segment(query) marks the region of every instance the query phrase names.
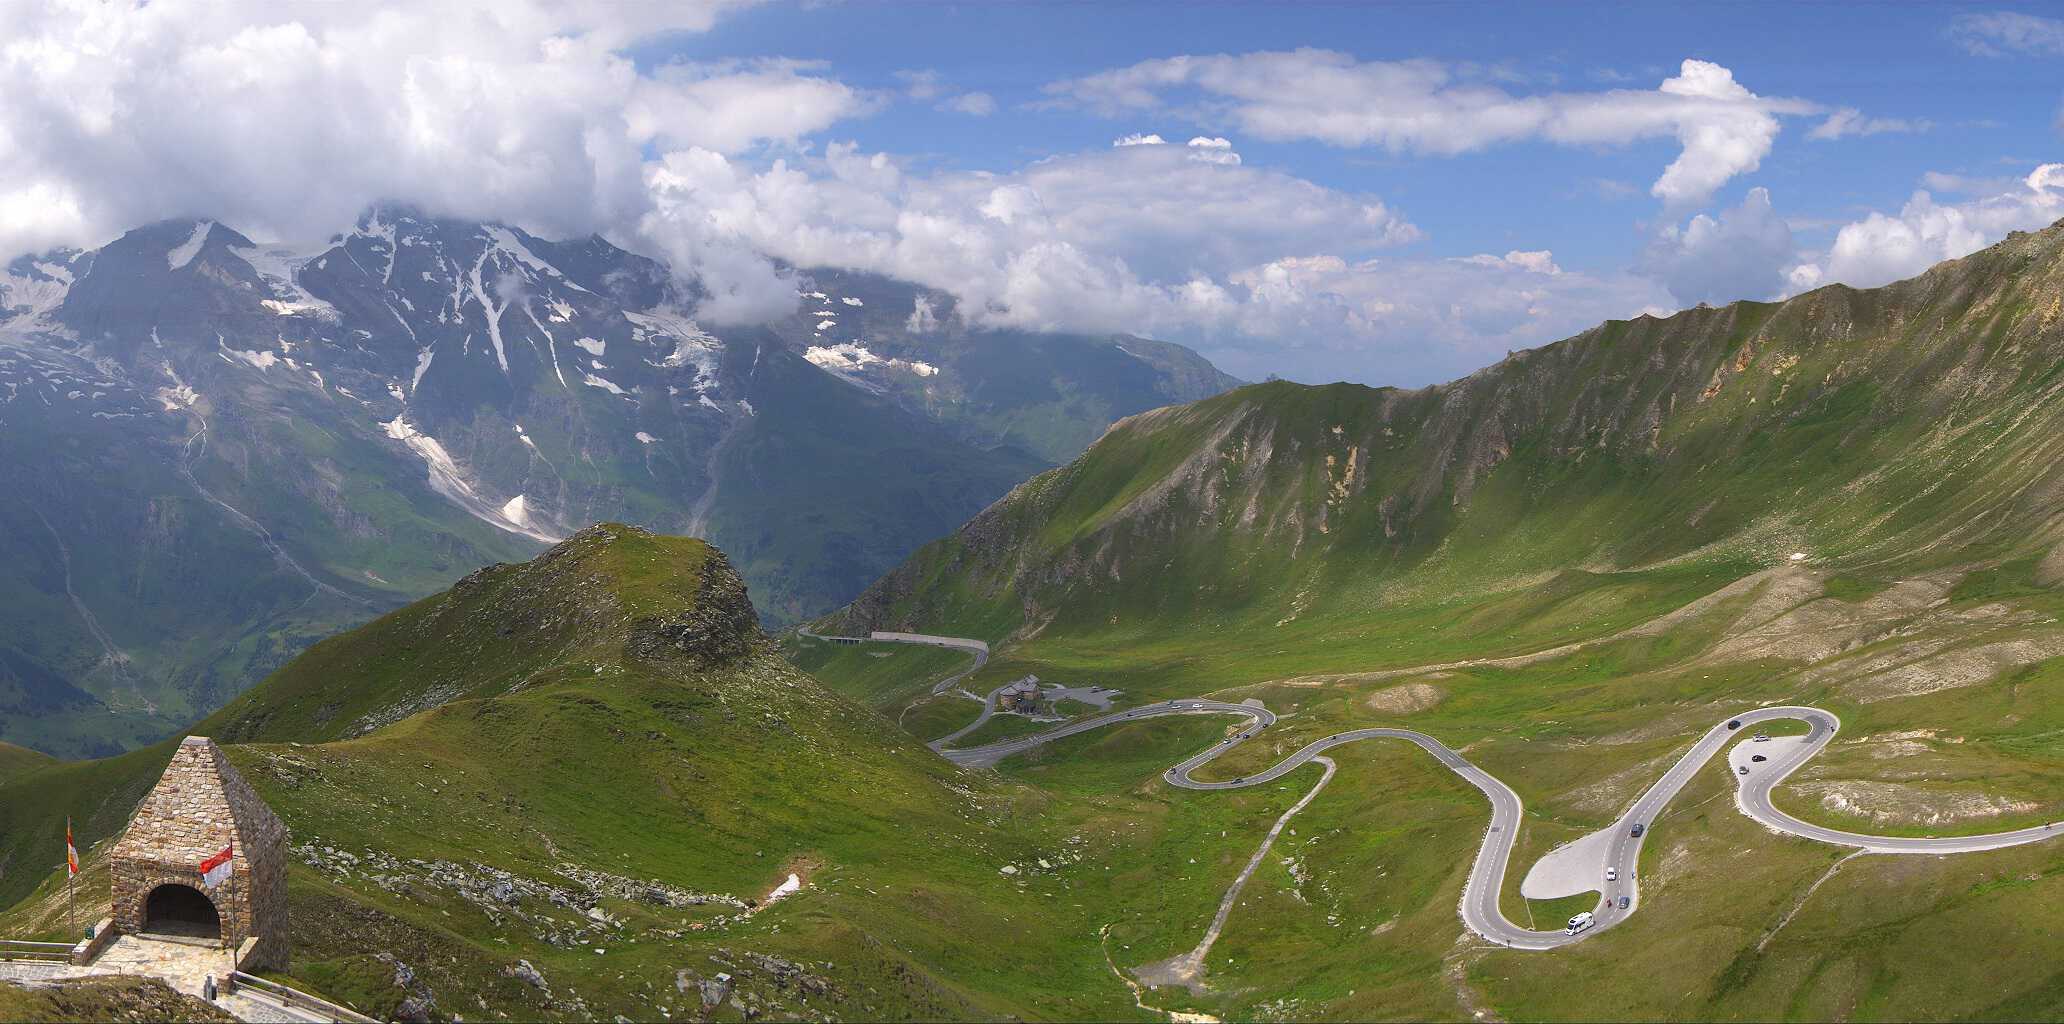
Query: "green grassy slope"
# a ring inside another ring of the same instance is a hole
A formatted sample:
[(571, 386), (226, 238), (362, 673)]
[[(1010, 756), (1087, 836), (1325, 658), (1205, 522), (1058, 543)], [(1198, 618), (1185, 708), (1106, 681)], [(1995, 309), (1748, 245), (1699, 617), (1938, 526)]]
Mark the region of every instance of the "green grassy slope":
[(1392, 607), (1506, 592), (1578, 571), (1598, 574), (1694, 561), (1740, 575), (1804, 549), (1823, 562), (1917, 570), (2015, 554), (2046, 556), (2058, 538), (2052, 522), (2064, 413), (2057, 386), (2064, 346), (2057, 310), (2064, 288), (2064, 228), (2024, 236), (1875, 292), (1830, 287), (1775, 305), (1745, 303), (1609, 324), (1564, 342), (1519, 354), (1459, 382), (1418, 391), (1272, 383), (1126, 419), (1074, 463), (1036, 478), (878, 583), (830, 624), (846, 628), (909, 626), (999, 639), (1017, 630), (1057, 629), (1077, 637), (1209, 620), (1251, 626), (1334, 615), (1348, 621)]
[[(285, 977), (376, 1014), (392, 1013), (405, 996), (376, 950), (408, 961), (447, 1011), (474, 1017), (483, 1004), (511, 1017), (647, 1019), (702, 1011), (698, 982), (731, 973), (740, 1002), (723, 1001), (719, 1016), (825, 1014), (848, 1018), (1105, 1017), (1128, 1012), (1126, 988), (1101, 965), (1085, 909), (1025, 889), (999, 866), (1058, 856), (1061, 840), (1037, 817), (1017, 819), (1023, 788), (971, 782), (910, 738), (789, 666), (760, 635), (738, 574), (706, 543), (604, 524), (525, 564), (487, 568), (451, 590), (319, 645), (192, 731), (214, 736), (291, 829), (295, 954)], [(61, 826), (72, 813), (89, 856), (87, 892), (106, 885), (100, 853), (170, 754), (164, 745), (105, 760), (41, 764), (0, 782), (0, 922), (6, 934), (62, 934)], [(807, 886), (763, 911), (756, 906), (792, 872)], [(549, 982), (540, 990), (507, 973), (525, 959)], [(1015, 956), (994, 955), (993, 937), (1007, 933)], [(1019, 956), (1053, 966), (1027, 975)]]
[(31, 769), (50, 763), (54, 759), (37, 751), (7, 743), (0, 742), (0, 782)]
[[(1023, 675), (1122, 688), (1126, 704), (1190, 695), (1261, 699), (1282, 716), (1268, 742), (1235, 750), (1212, 775), (1251, 774), (1311, 739), (1354, 727), (1400, 724), (1438, 736), (1517, 789), (1528, 810), (1504, 903), (1512, 917), (1563, 915), (1563, 904), (1520, 898), (1518, 876), (1542, 851), (1609, 823), (1713, 721), (1757, 703), (1813, 703), (1841, 716), (1843, 736), (1777, 794), (1792, 813), (1839, 827), (1892, 834), (1973, 834), (2064, 819), (2064, 626), (2064, 450), (2064, 224), (1874, 291), (1828, 288), (1778, 304), (1745, 304), (1611, 324), (1422, 392), (1271, 383), (1125, 420), (1075, 462), (1030, 481), (820, 624), (825, 632), (903, 629), (981, 637), (998, 648), (971, 691)], [(1733, 810), (1726, 767), (1706, 771), (1659, 822), (1643, 856), (1644, 914), (1572, 951), (1544, 956), (1476, 948), (1453, 913), (1486, 810), (1475, 792), (1413, 751), (1374, 745), (1337, 751), (1343, 769), (1264, 864), (1213, 952), (1204, 992), (1154, 990), (1147, 1003), (1240, 1018), (1780, 1019), (2053, 1016), (2064, 1003), (2063, 941), (2048, 922), (2064, 872), (2064, 843), (1948, 859), (1842, 858), (1842, 850), (1773, 836)], [(1068, 741), (1000, 768), (1055, 795), (1056, 816), (1146, 812), (1158, 771), (1210, 741), (1212, 727), (1131, 727)], [(1167, 895), (1115, 929), (1127, 968), (1188, 950), (1217, 901), (1208, 884)], [(830, 685), (906, 701), (854, 653), (809, 660)], [(1140, 856), (1162, 859), (1216, 832), (1142, 830)], [(920, 735), (944, 723), (926, 704), (905, 719)], [(1312, 770), (1279, 782), (1286, 803), (1317, 777)], [(1980, 969), (1958, 944), (2003, 950)]]

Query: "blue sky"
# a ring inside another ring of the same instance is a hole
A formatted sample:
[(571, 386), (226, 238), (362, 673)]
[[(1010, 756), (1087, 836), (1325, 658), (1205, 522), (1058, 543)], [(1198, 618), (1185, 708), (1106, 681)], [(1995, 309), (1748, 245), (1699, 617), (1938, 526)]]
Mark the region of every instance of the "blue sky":
[[(1103, 145), (1127, 132), (1236, 134), (1232, 125), (1152, 116), (1102, 117), (1075, 110), (1036, 110), (1046, 84), (1150, 58), (1322, 47), (1374, 61), (1425, 58), (1489, 65), (1514, 79), (1513, 89), (1653, 87), (1689, 56), (1719, 63), (1759, 94), (1802, 97), (1875, 116), (1931, 121), (1932, 130), (1807, 143), (1808, 118), (1792, 125), (1758, 171), (1729, 183), (1714, 205), (1734, 203), (1753, 185), (1767, 186), (1807, 244), (1827, 244), (1838, 226), (1870, 211), (1897, 208), (1930, 171), (1996, 178), (2064, 156), (2055, 122), (2064, 99), (2064, 61), (2055, 54), (1973, 56), (1951, 31), (1958, 13), (2002, 10), (2061, 16), (2055, 6), (1953, 8), (1922, 5), (1632, 5), (1605, 10), (1550, 4), (1196, 4), (857, 4), (777, 4), (729, 15), (710, 34), (657, 40), (636, 50), (641, 61), (762, 56), (822, 61), (845, 82), (895, 92), (898, 72), (929, 68), (958, 90), (979, 90), (996, 97), (1000, 111), (988, 119), (950, 116), (914, 100), (844, 124), (832, 135), (951, 168), (1001, 171), (1050, 154)], [(1503, 248), (1552, 248), (1562, 266), (1601, 270), (1626, 266), (1643, 243), (1636, 223), (1657, 217), (1646, 186), (1675, 153), (1669, 140), (1580, 148), (1524, 143), (1454, 158), (1403, 156), (1303, 142), (1233, 138), (1244, 157), (1336, 188), (1374, 192), (1400, 204), (1427, 233), (1425, 251), (1452, 256)], [(1600, 181), (1629, 186), (1633, 195), (1602, 195)]]
[(973, 325), (1152, 335), (1192, 345), (1235, 374), (1409, 385), (1437, 382), (1611, 319), (1737, 299), (1777, 299), (1832, 282), (1874, 287), (2064, 216), (2064, 13), (2053, 6), (1764, 4), (1703, 5), (798, 3), (715, 0), (574, 7), (538, 0), (339, 4), (180, 0), (74, 7), (60, 0), (0, 0), (15, 52), (0, 77), (0, 257), (57, 245), (96, 245), (131, 226), (170, 216), (215, 216), (258, 238), (323, 237), (381, 199), (563, 235), (597, 231), (703, 280), (711, 294), (692, 314), (715, 325), (787, 315), (798, 288), (784, 266), (839, 266), (885, 273), (941, 290)]

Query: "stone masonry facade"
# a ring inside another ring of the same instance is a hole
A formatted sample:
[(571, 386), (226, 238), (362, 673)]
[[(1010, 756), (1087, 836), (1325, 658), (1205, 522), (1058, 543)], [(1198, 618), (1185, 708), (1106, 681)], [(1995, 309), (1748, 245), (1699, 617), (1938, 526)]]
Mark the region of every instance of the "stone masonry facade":
[[(220, 917), (224, 942), (232, 950), (254, 935), (259, 941), (243, 970), (282, 968), (287, 961), (286, 828), (229, 762), (219, 747), (206, 737), (184, 738), (157, 784), (140, 803), (111, 855), (114, 928), (133, 935), (145, 931), (148, 896), (161, 885), (180, 884), (204, 892)], [(205, 885), (198, 865), (227, 846), (234, 850), (230, 877), (211, 890)]]

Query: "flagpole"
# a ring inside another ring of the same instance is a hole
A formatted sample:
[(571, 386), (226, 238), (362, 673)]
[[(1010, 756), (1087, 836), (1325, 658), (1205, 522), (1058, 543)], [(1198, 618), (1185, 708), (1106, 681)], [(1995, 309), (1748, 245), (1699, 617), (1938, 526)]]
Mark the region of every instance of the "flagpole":
[(76, 873), (75, 848), (73, 844), (71, 821), (68, 816), (66, 829), (67, 839), (67, 882), (68, 904), (68, 928), (76, 941), (77, 934), (76, 921), (76, 905), (74, 889), (74, 881)]

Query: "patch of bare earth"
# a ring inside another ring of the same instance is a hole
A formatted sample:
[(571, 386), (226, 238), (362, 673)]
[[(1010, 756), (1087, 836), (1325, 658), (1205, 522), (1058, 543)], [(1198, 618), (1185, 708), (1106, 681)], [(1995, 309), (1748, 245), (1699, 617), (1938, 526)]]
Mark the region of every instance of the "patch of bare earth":
[(1438, 705), (1447, 698), (1448, 692), (1442, 688), (1425, 682), (1414, 682), (1391, 687), (1373, 693), (1364, 702), (1369, 709), (1381, 713), (1397, 715), (1407, 715), (1424, 711)]
[[(1771, 588), (1757, 598), (1736, 624), (1741, 628), (1707, 653), (1707, 660), (1732, 661), (1771, 658), (1813, 663), (1822, 661), (1913, 627), (1914, 620), (1946, 598), (1956, 578), (1947, 576), (1902, 581), (1859, 603), (1818, 596), (1825, 584), (1805, 569), (1772, 576)], [(1816, 588), (1806, 600), (1798, 600), (1808, 584)]]
[(1964, 737), (1944, 737), (1935, 729), (1918, 729), (1875, 734), (1846, 742), (1843, 746), (1855, 748), (1858, 754), (1873, 761), (1907, 759), (1937, 753), (1937, 744), (1961, 744), (1965, 742)]
[(1819, 667), (1805, 674), (1807, 680), (1836, 682), (1846, 695), (1863, 704), (1978, 685), (1988, 682), (2004, 672), (2064, 654), (2064, 633), (2046, 633), (1954, 648), (1950, 637), (1904, 643), (1871, 657)]
[(1810, 569), (1788, 566), (1757, 573), (1628, 632), (1635, 635), (1656, 635), (1717, 609), (1723, 601), (1748, 595), (1748, 606), (1735, 617), (1727, 635), (1698, 660), (1709, 663), (1770, 659), (1804, 663), (1803, 681), (1835, 684), (1848, 697), (1866, 703), (1983, 684), (2009, 670), (2064, 655), (2064, 635), (2048, 617), (1999, 602), (1951, 610), (1947, 597), (1960, 574), (1946, 573), (1902, 581), (1863, 601), (1851, 602), (1824, 596), (1824, 580)]
[(1798, 783), (1790, 787), (1830, 811), (1865, 818), (1874, 824), (1943, 825), (2038, 810), (2038, 803), (1978, 793), (1938, 791), (1894, 782), (1852, 780)]

